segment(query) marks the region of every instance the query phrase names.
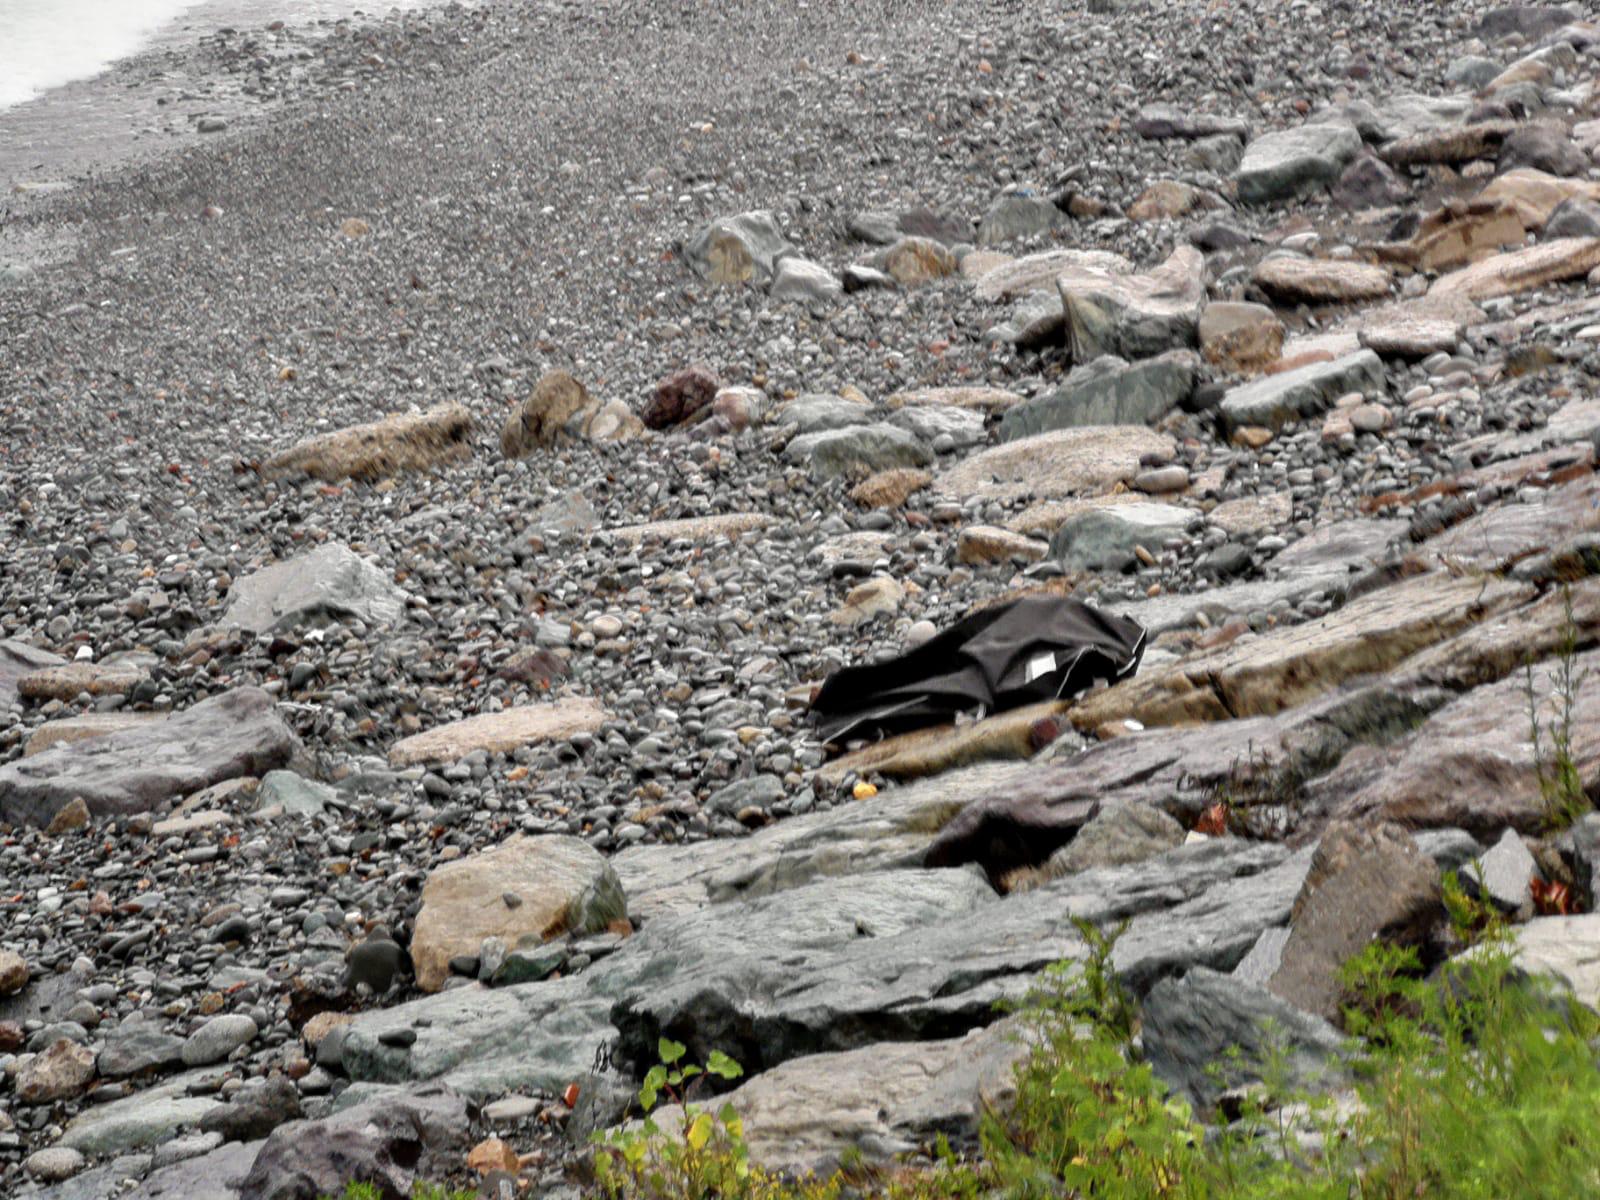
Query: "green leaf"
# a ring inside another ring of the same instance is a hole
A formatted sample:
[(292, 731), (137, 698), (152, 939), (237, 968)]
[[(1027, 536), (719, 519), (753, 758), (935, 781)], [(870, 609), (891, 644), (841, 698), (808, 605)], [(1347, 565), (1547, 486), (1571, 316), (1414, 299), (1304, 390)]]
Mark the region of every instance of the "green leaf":
[(730, 1080), (742, 1076), (743, 1071), (738, 1062), (719, 1050), (712, 1050), (707, 1061), (706, 1070), (721, 1078)]
[(658, 1053), (661, 1063), (670, 1065), (680, 1060), (686, 1052), (686, 1046), (671, 1039), (663, 1036), (659, 1041), (658, 1048)]
[(658, 1065), (650, 1069), (641, 1085), (639, 1093), (640, 1103), (647, 1113), (655, 1106), (661, 1088), (667, 1081), (667, 1069), (663, 1066)]

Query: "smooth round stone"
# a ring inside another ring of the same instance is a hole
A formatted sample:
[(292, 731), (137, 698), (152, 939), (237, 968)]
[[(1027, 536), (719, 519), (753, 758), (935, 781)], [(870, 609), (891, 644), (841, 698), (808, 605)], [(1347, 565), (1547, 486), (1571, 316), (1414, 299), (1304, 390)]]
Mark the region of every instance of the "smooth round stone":
[(937, 633), (937, 628), (931, 620), (919, 620), (909, 627), (904, 637), (904, 645), (907, 650), (914, 649), (931, 640)]
[(185, 1064), (191, 1066), (207, 1065), (225, 1059), (236, 1049), (254, 1039), (259, 1030), (254, 1020), (244, 1014), (222, 1014), (207, 1021), (190, 1034), (183, 1047), (182, 1058)]
[(62, 1146), (52, 1146), (34, 1152), (24, 1162), (24, 1168), (31, 1177), (47, 1182), (58, 1182), (70, 1178), (83, 1168), (85, 1161), (83, 1154), (73, 1148)]

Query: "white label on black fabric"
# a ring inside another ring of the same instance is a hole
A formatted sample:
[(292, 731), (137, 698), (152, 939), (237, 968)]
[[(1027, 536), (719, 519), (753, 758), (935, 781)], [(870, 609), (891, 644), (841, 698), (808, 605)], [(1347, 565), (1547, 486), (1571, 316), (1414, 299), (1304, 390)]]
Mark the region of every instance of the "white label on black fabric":
[(1025, 683), (1031, 683), (1037, 679), (1050, 673), (1055, 669), (1057, 661), (1054, 651), (1032, 657), (1028, 663), (1025, 676)]

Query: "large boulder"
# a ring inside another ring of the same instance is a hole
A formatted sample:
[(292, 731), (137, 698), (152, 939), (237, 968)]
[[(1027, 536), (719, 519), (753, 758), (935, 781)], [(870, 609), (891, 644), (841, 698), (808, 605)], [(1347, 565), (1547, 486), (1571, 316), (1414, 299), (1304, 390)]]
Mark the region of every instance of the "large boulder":
[(738, 215), (716, 218), (698, 231), (684, 247), (685, 258), (695, 272), (710, 282), (727, 285), (767, 282), (775, 272), (778, 259), (795, 248), (784, 237), (772, 213), (764, 211), (754, 211)]
[(387, 574), (339, 542), (331, 542), (293, 558), (263, 568), (234, 582), (222, 622), (257, 634), (291, 629), (297, 626), (321, 624), (341, 618), (355, 618), (374, 628), (396, 622), (405, 609), (406, 595)]
[(348, 1184), (373, 1186), (379, 1196), (400, 1200), (413, 1194), (413, 1186), (447, 1168), (457, 1168), (468, 1143), (469, 1115), (463, 1099), (440, 1087), (382, 1093), (319, 1120), (294, 1122), (277, 1127), (267, 1139), (238, 1188), (238, 1200), (317, 1200), (321, 1197), (343, 1195)]
[(81, 796), (92, 815), (105, 816), (150, 811), (169, 799), (181, 797), (227, 779), (258, 775), (288, 764), (300, 748), (295, 736), (276, 714), (273, 699), (260, 689), (246, 686), (206, 700), (163, 721), (76, 743), (60, 745), (0, 768), (0, 818), (14, 824), (47, 825), (61, 808)]
[(1000, 438), (1005, 442), (1056, 430), (1085, 426), (1120, 426), (1152, 424), (1185, 401), (1195, 388), (1197, 362), (1191, 352), (1175, 351), (1131, 364), (1117, 358), (1101, 358), (1074, 371), (1058, 389), (1008, 409), (1000, 422)]
[(419, 988), (438, 992), (450, 975), (450, 960), (458, 956), (477, 957), (484, 938), (497, 937), (511, 949), (535, 946), (563, 935), (595, 933), (626, 917), (626, 902), (617, 875), (598, 852), (580, 839), (561, 836), (530, 837), (517, 834), (496, 848), (436, 867), (424, 885), (410, 948)]
[(1159, 557), (1167, 541), (1183, 538), (1203, 522), (1202, 516), (1193, 509), (1151, 502), (1116, 505), (1081, 513), (1063, 522), (1051, 540), (1050, 555), (1069, 570), (1120, 570), (1133, 561), (1138, 549)]
[(1341, 967), (1375, 939), (1405, 945), (1419, 944), (1443, 914), (1439, 869), (1406, 832), (1393, 825), (1361, 826), (1340, 823), (1329, 828), (1319, 844), (1291, 917), (1290, 933), (1267, 989), (1302, 1009), (1334, 1021), (1340, 1016), (1343, 995), (1339, 977)]
[[(770, 1171), (827, 1178), (851, 1162), (889, 1167), (897, 1155), (914, 1153), (944, 1137), (958, 1153), (975, 1151), (984, 1119), (1008, 1111), (1015, 1098), (1015, 1069), (1032, 1050), (1024, 1023), (1013, 1018), (959, 1037), (909, 1043), (876, 1044), (853, 1050), (796, 1058), (750, 1080), (718, 1100), (731, 1105), (741, 1120), (752, 1163)], [(684, 1121), (681, 1106), (664, 1106), (652, 1114), (658, 1125), (676, 1132)]]
[(1272, 1081), (1299, 1089), (1316, 1090), (1349, 1082), (1343, 1065), (1344, 1037), (1323, 1019), (1305, 1012), (1260, 986), (1204, 968), (1196, 968), (1181, 979), (1163, 980), (1152, 989), (1142, 1006), (1141, 1025), (1144, 1054), (1152, 1069), (1174, 1092), (1204, 1113), (1212, 1109), (1225, 1091), (1260, 1082), (1267, 1071), (1282, 1072), (1283, 1078)]
[(1316, 362), (1240, 385), (1227, 392), (1221, 403), (1221, 414), (1226, 427), (1261, 426), (1277, 429), (1290, 422), (1320, 415), (1340, 397), (1353, 392), (1380, 396), (1385, 390), (1385, 375), (1381, 360), (1371, 350), (1362, 350), (1335, 360)]
[(1162, 265), (1138, 275), (1117, 274), (1085, 267), (1069, 268), (1058, 275), (1057, 286), (1063, 303), (1069, 351), (1073, 360), (1082, 364), (1108, 354), (1133, 360), (1194, 344), (1205, 295), (1205, 259), (1193, 246), (1179, 245)]
[(1347, 123), (1332, 121), (1264, 134), (1249, 143), (1236, 174), (1240, 202), (1248, 204), (1268, 204), (1297, 199), (1314, 194), (1336, 181), (1344, 167), (1362, 148), (1362, 139), (1355, 127)]
[(263, 463), (259, 473), (269, 478), (299, 473), (331, 483), (349, 479), (371, 481), (409, 470), (423, 470), (464, 460), (471, 455), (470, 437), (474, 426), (469, 412), (460, 405), (441, 405), (420, 414), (399, 414), (377, 421), (307, 438)]
[(1205, 360), (1226, 370), (1243, 374), (1259, 372), (1280, 357), (1286, 331), (1282, 322), (1271, 309), (1264, 305), (1246, 302), (1219, 301), (1207, 305), (1201, 316), (1198, 328), (1198, 339), (1201, 353)]
[(886, 422), (854, 425), (797, 436), (789, 441), (783, 455), (788, 461), (806, 467), (815, 477), (863, 479), (888, 469), (926, 467), (934, 461), (932, 451), (912, 433)]

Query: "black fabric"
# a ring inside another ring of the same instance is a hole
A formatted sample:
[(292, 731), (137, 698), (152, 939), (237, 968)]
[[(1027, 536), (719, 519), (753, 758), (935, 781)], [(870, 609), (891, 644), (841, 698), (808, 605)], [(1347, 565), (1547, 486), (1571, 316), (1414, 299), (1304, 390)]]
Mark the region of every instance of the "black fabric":
[(1076, 696), (1098, 680), (1114, 681), (1135, 672), (1144, 648), (1146, 632), (1136, 622), (1057, 596), (1029, 596), (975, 613), (910, 652), (887, 662), (845, 668), (828, 676), (812, 705), (811, 714), (825, 742), (882, 736), (952, 721), (959, 712), (983, 716), (1039, 701)]

